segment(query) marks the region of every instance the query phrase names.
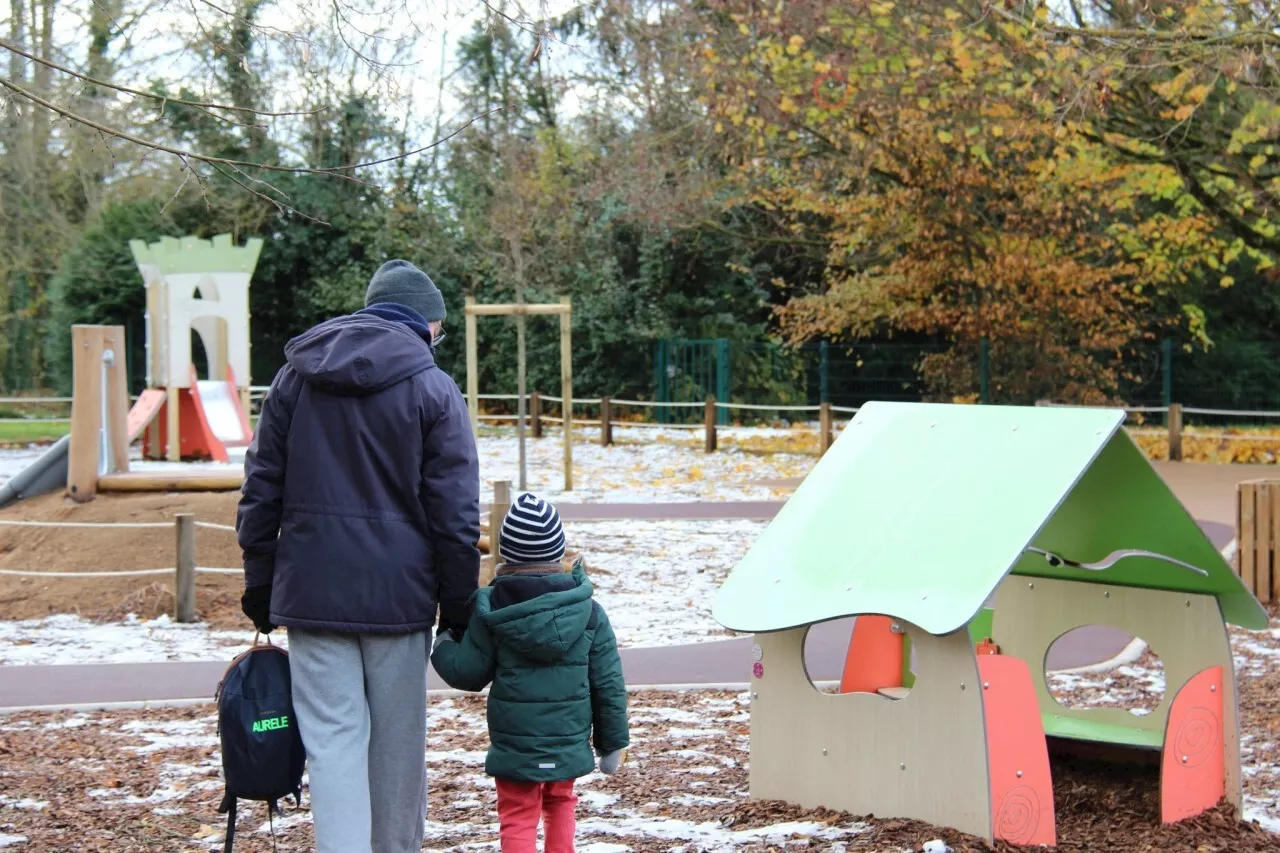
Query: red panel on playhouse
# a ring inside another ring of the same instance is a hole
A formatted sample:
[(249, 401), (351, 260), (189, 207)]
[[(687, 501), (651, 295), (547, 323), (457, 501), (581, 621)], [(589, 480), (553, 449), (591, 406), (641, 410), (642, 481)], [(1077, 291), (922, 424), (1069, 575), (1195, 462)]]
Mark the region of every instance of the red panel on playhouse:
[(986, 727), (994, 837), (1019, 845), (1056, 845), (1056, 818), (1047, 745), (1036, 695), (1028, 666), (1024, 660), (1012, 656), (985, 654), (977, 657)]
[(875, 693), (881, 689), (902, 687), (903, 681), (904, 633), (894, 631), (894, 621), (888, 617), (877, 615), (858, 615), (855, 620), (840, 686), (840, 693)]
[(1215, 806), (1225, 795), (1225, 765), (1223, 719), (1223, 667), (1217, 666), (1203, 670), (1187, 682), (1174, 699), (1167, 724), (1161, 770), (1161, 809), (1163, 823), (1171, 823), (1197, 815)]

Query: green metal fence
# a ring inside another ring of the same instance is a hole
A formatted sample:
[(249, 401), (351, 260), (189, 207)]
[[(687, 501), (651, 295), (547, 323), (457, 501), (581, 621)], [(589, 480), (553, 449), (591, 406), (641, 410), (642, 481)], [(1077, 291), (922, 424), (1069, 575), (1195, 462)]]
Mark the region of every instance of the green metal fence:
[[(769, 342), (716, 339), (673, 339), (657, 341), (654, 348), (654, 399), (665, 402), (697, 402), (709, 397), (754, 405), (813, 405), (824, 401), (841, 406), (859, 406), (870, 400), (920, 401), (964, 397), (991, 404), (1031, 404), (1040, 399), (1056, 399), (1066, 380), (1037, 360), (1035, 353), (1005, 351), (984, 341), (968, 350), (937, 343), (874, 342), (820, 343), (792, 346)], [(1101, 352), (1073, 351), (1077, 369), (1087, 363), (1086, 375), (1103, 376), (1110, 387), (1096, 389), (1131, 406), (1166, 406), (1175, 401), (1191, 407), (1253, 411), (1280, 411), (1280, 341), (1228, 343), (1205, 349), (1185, 347), (1169, 340)], [(666, 421), (698, 421), (703, 415), (698, 409), (659, 410)], [(926, 369), (946, 355), (946, 394), (938, 391), (938, 375)], [(1039, 384), (1022, 380), (1032, 373), (1045, 375)], [(721, 410), (718, 420), (726, 424), (732, 413)]]

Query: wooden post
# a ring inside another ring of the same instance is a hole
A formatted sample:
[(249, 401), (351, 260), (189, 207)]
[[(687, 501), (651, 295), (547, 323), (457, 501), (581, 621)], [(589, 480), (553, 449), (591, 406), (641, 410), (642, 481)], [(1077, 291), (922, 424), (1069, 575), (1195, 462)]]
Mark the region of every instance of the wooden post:
[(166, 401), (164, 412), (167, 436), (166, 440), (167, 444), (166, 453), (167, 460), (174, 462), (181, 461), (180, 430), (180, 388), (171, 385), (166, 388)]
[(709, 453), (717, 451), (717, 436), (716, 432), (717, 412), (716, 401), (714, 397), (709, 397), (706, 402), (705, 413), (705, 452)]
[(820, 455), (824, 455), (831, 446), (833, 439), (833, 429), (831, 405), (828, 401), (820, 403)]
[(482, 560), (479, 581), (479, 587), (487, 586), (492, 582), (497, 566), (501, 559), (498, 554), (498, 546), (502, 524), (511, 505), (511, 481), (507, 480), (495, 481), (493, 502), (489, 506), (489, 557)]
[(76, 501), (89, 501), (97, 494), (99, 476), (128, 470), (128, 444), (127, 420), (129, 405), (125, 367), (124, 328), (115, 326), (74, 325), (72, 329), (73, 364), (73, 400), (67, 483), (67, 493)]
[(540, 393), (535, 391), (530, 394), (530, 420), (531, 434), (532, 438), (537, 439), (542, 438), (542, 406)]
[(562, 406), (564, 447), (564, 491), (572, 491), (572, 469), (572, 359), (571, 326), (571, 297), (561, 297), (559, 301), (565, 306), (564, 313), (560, 314), (561, 334), (561, 364), (563, 405)]
[(91, 501), (97, 494), (103, 423), (102, 379), (103, 328), (99, 326), (72, 325), (73, 367), (73, 395), (68, 463), (67, 494), (75, 501)]
[(1168, 433), (1169, 461), (1181, 461), (1183, 457), (1182, 450), (1182, 433), (1183, 421), (1182, 404), (1173, 403), (1169, 406), (1168, 417)]
[(603, 446), (608, 446), (612, 444), (611, 401), (609, 396), (603, 396), (600, 405), (600, 415), (601, 425), (600, 444)]
[(500, 529), (512, 502), (511, 491), (511, 480), (501, 480), (494, 483), (494, 500), (490, 508), (490, 523), (491, 537), (495, 537)]
[(195, 551), (195, 534), (194, 515), (186, 513), (175, 515), (176, 547), (176, 561), (175, 620), (180, 623), (196, 622)]
[(475, 305), (475, 296), (466, 296), (465, 301), (466, 307), (465, 326), (466, 362), (467, 378), (466, 383), (468, 407), (472, 425), (473, 435), (478, 435), (479, 420), (478, 403), (478, 370), (477, 325), (476, 316), (471, 310)]

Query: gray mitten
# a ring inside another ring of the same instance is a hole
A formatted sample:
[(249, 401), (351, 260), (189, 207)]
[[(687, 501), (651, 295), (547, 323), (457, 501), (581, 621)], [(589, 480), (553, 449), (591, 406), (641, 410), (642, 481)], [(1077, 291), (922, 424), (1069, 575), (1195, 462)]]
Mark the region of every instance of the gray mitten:
[(599, 769), (601, 773), (608, 775), (612, 775), (616, 773), (625, 760), (626, 756), (626, 749), (614, 751), (600, 757), (599, 762)]
[(451, 633), (447, 630), (443, 630), (438, 634), (433, 643), (432, 649), (433, 653), (443, 642), (456, 642)]

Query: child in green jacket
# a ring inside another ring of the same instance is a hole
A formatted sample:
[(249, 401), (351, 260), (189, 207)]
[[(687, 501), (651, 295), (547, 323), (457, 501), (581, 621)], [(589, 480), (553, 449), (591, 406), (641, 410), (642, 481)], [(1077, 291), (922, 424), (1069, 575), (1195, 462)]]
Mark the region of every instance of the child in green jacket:
[(616, 773), (629, 743), (625, 685), (615, 637), (603, 608), (592, 600), (592, 586), (579, 562), (569, 574), (560, 566), (565, 550), (565, 537), (555, 507), (533, 494), (521, 494), (508, 512), (498, 538), (500, 563), (493, 584), (476, 592), (472, 618), (460, 642), (447, 631), (437, 637), (431, 661), (441, 679), (456, 689), (478, 691), (491, 684), (487, 714), (491, 744), (485, 769), (496, 781), (502, 853), (535, 852), (539, 817), (545, 820), (546, 853), (565, 853), (574, 849), (576, 795), (573, 781), (596, 770), (596, 755), (601, 773)]

